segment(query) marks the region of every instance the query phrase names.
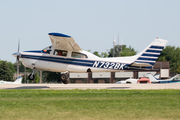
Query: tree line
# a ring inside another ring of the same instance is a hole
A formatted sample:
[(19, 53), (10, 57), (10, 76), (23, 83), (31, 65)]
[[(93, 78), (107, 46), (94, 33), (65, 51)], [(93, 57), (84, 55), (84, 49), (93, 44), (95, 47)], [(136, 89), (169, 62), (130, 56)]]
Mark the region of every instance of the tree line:
[[(166, 46), (162, 51), (158, 59), (158, 61), (169, 61), (170, 63), (170, 72), (179, 73), (180, 75), (180, 49), (178, 46), (177, 48), (174, 46)], [(131, 46), (127, 47), (126, 45), (115, 45), (113, 49), (112, 47), (109, 51), (110, 52), (103, 52), (99, 53), (98, 51), (93, 52), (93, 54), (97, 55), (97, 56), (105, 58), (108, 57), (116, 57), (131, 56), (136, 55), (137, 51), (132, 48)], [(16, 72), (17, 65), (16, 61), (15, 63), (8, 62), (4, 60), (0, 60), (0, 80), (10, 81), (14, 81), (16, 78), (13, 77)], [(60, 82), (60, 73), (45, 71), (43, 71), (42, 74), (42, 78), (43, 82)], [(21, 61), (19, 63), (19, 72), (21, 73), (25, 72), (25, 68)], [(32, 82), (39, 83), (40, 77), (39, 72), (36, 72), (34, 81)], [(32, 69), (26, 68), (26, 72), (29, 73), (33, 72), (32, 71)], [(23, 82), (27, 82), (25, 81), (25, 77), (23, 77)], [(26, 76), (26, 80), (28, 80), (28, 76)], [(29, 81), (30, 83), (33, 81)]]
[[(8, 62), (4, 60), (0, 60), (0, 80), (9, 81), (13, 81), (17, 78), (15, 77), (17, 73), (17, 63)], [(42, 75), (43, 82), (60, 82), (60, 73), (56, 73), (47, 71), (43, 71)], [(19, 61), (19, 73), (23, 73), (24, 74), (26, 70), (27, 75), (26, 76), (26, 81), (27, 79), (28, 81), (28, 75), (28, 74), (32, 72), (32, 69), (28, 68), (25, 69), (25, 66), (21, 63), (23, 62)], [(31, 81), (29, 80), (28, 82), (30, 83), (34, 82), (32, 83), (39, 83), (40, 79), (40, 76), (39, 71), (36, 71), (34, 75), (35, 75), (35, 77), (33, 81)], [(27, 82), (27, 81), (26, 82), (25, 80), (25, 76), (23, 76), (23, 81), (22, 81), (23, 83)]]
[(158, 61), (169, 61), (170, 63), (170, 72), (172, 72), (180, 74), (180, 49), (178, 46), (177, 48), (174, 46), (166, 46), (162, 51), (158, 59)]

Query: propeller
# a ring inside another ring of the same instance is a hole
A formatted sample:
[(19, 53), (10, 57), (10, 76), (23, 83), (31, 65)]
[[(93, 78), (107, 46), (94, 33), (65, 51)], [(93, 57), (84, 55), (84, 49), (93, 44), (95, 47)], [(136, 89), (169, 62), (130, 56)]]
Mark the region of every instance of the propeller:
[(20, 39), (18, 42), (18, 49), (16, 63), (17, 61), (17, 77), (19, 77), (19, 64), (20, 52), (19, 53), (20, 45)]
[(19, 59), (21, 55), (19, 51), (20, 47), (20, 41), (19, 39), (18, 46), (18, 51), (12, 55), (16, 57), (17, 70), (17, 79), (19, 76)]

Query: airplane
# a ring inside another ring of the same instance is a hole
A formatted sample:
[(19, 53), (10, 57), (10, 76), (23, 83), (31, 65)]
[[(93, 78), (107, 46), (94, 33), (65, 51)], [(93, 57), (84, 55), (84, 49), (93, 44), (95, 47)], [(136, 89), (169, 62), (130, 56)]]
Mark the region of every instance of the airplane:
[(155, 77), (150, 73), (147, 73), (147, 77), (151, 80), (151, 83), (176, 83), (180, 82), (180, 74), (176, 75), (173, 77), (169, 79), (166, 79), (162, 80), (164, 79), (159, 79)]
[(52, 45), (40, 50), (27, 51), (19, 52), (19, 44), (18, 47), (18, 51), (12, 55), (16, 57), (18, 62), (20, 58), (24, 66), (32, 69), (34, 71), (29, 75), (29, 79), (32, 80), (34, 79), (34, 74), (36, 70), (42, 70), (56, 72), (61, 72), (61, 77), (60, 75), (61, 81), (65, 84), (66, 84), (70, 82), (70, 80), (68, 76), (69, 73), (73, 73), (98, 72), (111, 72), (135, 70), (149, 70), (153, 69), (153, 66), (158, 58), (163, 49), (165, 45), (168, 41), (166, 40), (161, 39), (157, 38), (141, 52), (138, 54), (134, 56), (124, 57), (101, 58), (91, 53), (81, 49), (79, 46), (71, 36), (60, 33), (51, 33), (47, 34), (49, 35)]
[(14, 82), (11, 82), (0, 80), (0, 84), (23, 84), (21, 83), (22, 81), (22, 77), (18, 77)]
[(151, 82), (148, 78), (144, 77), (141, 77), (137, 79), (130, 78), (123, 81), (118, 81), (114, 84), (132, 84), (145, 83), (151, 83)]
[(127, 79), (122, 81), (118, 81), (114, 84), (137, 84), (138, 79), (128, 78), (130, 79)]

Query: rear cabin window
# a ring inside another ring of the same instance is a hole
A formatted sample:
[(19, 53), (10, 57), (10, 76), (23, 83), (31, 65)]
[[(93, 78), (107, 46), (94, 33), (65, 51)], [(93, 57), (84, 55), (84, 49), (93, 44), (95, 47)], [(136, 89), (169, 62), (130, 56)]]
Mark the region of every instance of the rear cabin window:
[(59, 50), (54, 50), (54, 55), (61, 56), (67, 56), (67, 51)]
[(87, 55), (81, 53), (73, 52), (72, 53), (71, 57), (80, 58), (88, 58)]

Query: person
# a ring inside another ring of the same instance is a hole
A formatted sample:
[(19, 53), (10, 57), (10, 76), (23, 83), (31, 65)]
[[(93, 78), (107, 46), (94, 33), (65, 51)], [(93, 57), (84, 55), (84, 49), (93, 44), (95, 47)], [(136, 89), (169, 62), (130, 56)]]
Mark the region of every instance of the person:
[(62, 55), (61, 51), (57, 51), (57, 55), (62, 56)]

